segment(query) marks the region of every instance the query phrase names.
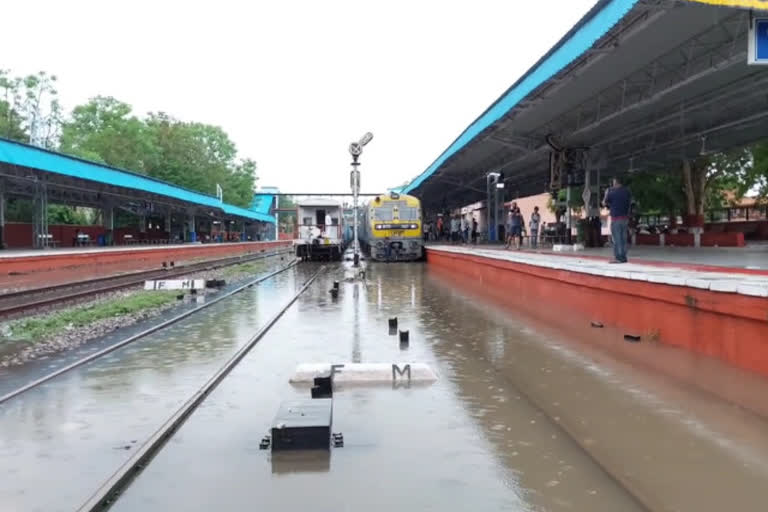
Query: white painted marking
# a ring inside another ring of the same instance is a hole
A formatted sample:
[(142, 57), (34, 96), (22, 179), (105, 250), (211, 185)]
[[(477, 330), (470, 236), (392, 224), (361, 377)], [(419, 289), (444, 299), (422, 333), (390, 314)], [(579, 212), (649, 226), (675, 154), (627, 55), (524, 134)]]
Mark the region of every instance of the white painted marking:
[(325, 363), (307, 363), (298, 365), (289, 382), (294, 383), (313, 383), (315, 377), (326, 376), (330, 374), (332, 365), (335, 369), (334, 374), (334, 382), (339, 384), (348, 383), (392, 383), (393, 379), (398, 382), (407, 382), (410, 374), (410, 382), (435, 382), (439, 377), (427, 364), (419, 363), (398, 362), (396, 363), (341, 363), (337, 364)]
[(161, 280), (145, 281), (144, 290), (178, 290), (205, 289), (205, 280), (199, 279), (194, 280), (190, 279), (191, 280)]

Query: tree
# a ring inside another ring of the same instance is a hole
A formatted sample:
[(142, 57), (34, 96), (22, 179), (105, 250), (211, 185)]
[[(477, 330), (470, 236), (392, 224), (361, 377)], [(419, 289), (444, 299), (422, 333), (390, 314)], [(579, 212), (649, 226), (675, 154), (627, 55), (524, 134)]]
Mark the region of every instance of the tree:
[(754, 192), (759, 200), (764, 200), (768, 199), (768, 141), (763, 141), (751, 147), (752, 159), (750, 165), (746, 166), (738, 177), (738, 195), (742, 197), (750, 192)]
[(58, 78), (54, 75), (48, 75), (45, 71), (41, 71), (36, 74), (24, 77), (20, 82), (23, 88), (18, 108), (22, 114), (29, 137), (29, 143), (49, 149), (55, 149), (58, 145), (58, 140), (62, 119), (61, 107), (57, 97), (58, 92), (54, 86)]
[(703, 217), (707, 208), (723, 206), (726, 191), (740, 190), (739, 182), (740, 177), (745, 191), (751, 188), (747, 172), (752, 163), (752, 149), (748, 147), (702, 157), (691, 160), (687, 159), (682, 162), (682, 168), (683, 188), (685, 196), (685, 211), (688, 216)]
[(61, 205), (48, 205), (48, 220), (49, 224), (82, 225), (87, 225), (91, 223), (89, 216), (83, 209)]
[(227, 134), (220, 127), (199, 123), (190, 123), (178, 121), (164, 113), (155, 113), (150, 115), (146, 122), (157, 151), (157, 159), (148, 171), (150, 175), (191, 189), (210, 194), (216, 193), (216, 185), (220, 185), (224, 192), (223, 201), (243, 207), (247, 207), (251, 204), (256, 178), (256, 163), (251, 159), (237, 160), (237, 149)]
[(23, 127), (23, 118), (21, 114), (18, 110), (21, 100), (20, 94), (21, 82), (20, 78), (10, 78), (7, 70), (0, 70), (0, 136), (10, 139), (20, 141), (28, 141), (28, 136)]
[(676, 218), (678, 213), (682, 211), (685, 200), (682, 185), (682, 178), (680, 173), (660, 172), (639, 172), (631, 176), (626, 183), (630, 188), (634, 199), (641, 214), (648, 215), (667, 215), (671, 218)]
[(233, 171), (228, 174), (225, 180), (223, 187), (224, 194), (223, 198), (225, 202), (243, 206), (247, 206), (252, 203), (256, 180), (256, 172), (257, 166), (255, 161), (250, 159), (244, 159), (235, 165)]
[(87, 103), (75, 107), (69, 120), (62, 127), (60, 151), (120, 168), (146, 174), (149, 162), (155, 164), (159, 159), (150, 134), (144, 122), (133, 115), (131, 106), (112, 97), (97, 96)]

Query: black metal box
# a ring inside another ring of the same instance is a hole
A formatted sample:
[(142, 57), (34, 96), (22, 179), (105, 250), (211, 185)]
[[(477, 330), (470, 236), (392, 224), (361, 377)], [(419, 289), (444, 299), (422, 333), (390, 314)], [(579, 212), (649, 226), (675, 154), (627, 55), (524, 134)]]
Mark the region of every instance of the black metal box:
[(318, 399), (287, 401), (282, 403), (273, 423), (271, 431), (271, 441), (272, 451), (330, 449), (332, 417), (332, 399)]

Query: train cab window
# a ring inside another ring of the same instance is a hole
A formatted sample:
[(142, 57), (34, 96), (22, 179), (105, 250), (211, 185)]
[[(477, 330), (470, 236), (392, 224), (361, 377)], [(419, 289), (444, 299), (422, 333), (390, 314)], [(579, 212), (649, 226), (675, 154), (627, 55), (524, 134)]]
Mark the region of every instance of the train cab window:
[(335, 217), (332, 217), (331, 220), (332, 225), (335, 226), (339, 225), (339, 219)]
[(303, 220), (303, 225), (307, 226), (312, 225), (312, 217), (303, 217), (302, 222)]
[(400, 220), (414, 221), (419, 219), (419, 208), (415, 207), (403, 206), (400, 209)]

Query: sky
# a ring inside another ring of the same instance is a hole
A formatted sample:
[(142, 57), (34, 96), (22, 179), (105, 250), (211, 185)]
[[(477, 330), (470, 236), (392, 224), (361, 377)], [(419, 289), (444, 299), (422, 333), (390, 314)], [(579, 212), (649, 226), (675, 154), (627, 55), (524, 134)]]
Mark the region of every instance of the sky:
[(161, 110), (185, 121), (196, 121), (221, 126), (236, 143), (241, 156), (256, 159), (260, 186), (278, 186), (284, 192), (347, 192), (349, 188), (349, 144), (369, 131), (375, 135), (361, 157), (362, 191), (383, 192), (416, 176), (426, 169), (475, 118), (541, 57), (593, 6), (596, 0), (509, 0), (311, 1), (136, 1), (126, 2), (41, 0), (33, 2), (10, 2), (2, 7), (3, 27), (0, 31), (0, 67), (18, 75), (44, 70), (58, 76), (60, 98), (66, 111), (96, 95), (113, 96), (132, 105), (138, 115)]

